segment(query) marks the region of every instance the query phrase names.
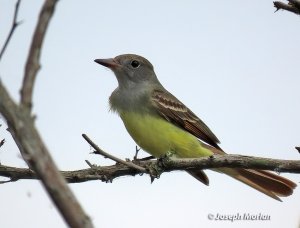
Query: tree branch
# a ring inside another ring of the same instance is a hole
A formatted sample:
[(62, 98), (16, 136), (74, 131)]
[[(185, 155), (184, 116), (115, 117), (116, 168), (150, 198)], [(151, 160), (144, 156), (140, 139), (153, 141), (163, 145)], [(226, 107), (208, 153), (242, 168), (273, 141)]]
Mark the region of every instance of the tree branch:
[(147, 171), (146, 169), (135, 164), (133, 162), (125, 161), (110, 154), (104, 151), (97, 146), (86, 134), (82, 134), (83, 138), (97, 151), (93, 152), (94, 154), (98, 154), (110, 159), (118, 163), (120, 163), (127, 166), (137, 170), (141, 172), (142, 173), (147, 173)]
[(288, 3), (284, 3), (279, 1), (275, 1), (273, 2), (274, 4), (274, 8), (275, 6), (276, 10), (275, 12), (281, 9), (284, 10), (292, 12), (299, 15), (300, 13), (300, 0), (288, 0)]
[(0, 55), (0, 61), (8, 45), (9, 41), (10, 41), (13, 34), (16, 28), (20, 23), (21, 22), (17, 22), (17, 18), (19, 7), (21, 0), (18, 0), (15, 5), (15, 8), (13, 20), (11, 28), (7, 38), (1, 50)]
[(23, 80), (23, 85), (21, 91), (21, 104), (25, 107), (30, 111), (32, 107), (32, 97), (34, 84), (38, 70), (40, 69), (40, 63), (39, 63), (42, 44), (51, 18), (54, 12), (56, 4), (58, 0), (46, 0), (43, 6), (39, 16), (38, 23), (35, 30), (32, 41), (26, 64), (25, 68), (25, 72)]
[(4, 145), (5, 141), (5, 139), (2, 139), (0, 142), (0, 147), (2, 147)]
[[(7, 121), (8, 128), (24, 159), (30, 168), (36, 173), (36, 177), (41, 180), (45, 188), (65, 220), (70, 227), (80, 228), (84, 227), (89, 228), (93, 226), (90, 220), (83, 210), (58, 170), (38, 132), (34, 124), (34, 119), (31, 115), (32, 97), (32, 93), (37, 72), (39, 68), (39, 61), (43, 40), (49, 23), (54, 11), (57, 0), (45, 0), (37, 24), (32, 41), (31, 46), (26, 65), (21, 94), (21, 105), (17, 105), (13, 100), (0, 80), (0, 112)], [(13, 182), (18, 179), (15, 174), (10, 177)]]
[[(300, 173), (300, 160), (286, 160), (237, 155), (217, 155), (208, 157), (193, 159), (184, 159), (164, 158), (156, 160), (136, 160), (130, 161), (149, 171), (148, 173), (153, 173), (157, 172), (160, 174), (165, 172), (169, 172), (177, 170), (204, 169), (208, 169), (225, 167), (230, 168), (241, 168), (250, 169), (269, 170), (281, 173)], [(115, 178), (123, 176), (133, 176), (139, 174), (145, 173), (127, 165), (118, 163), (119, 164), (108, 166), (97, 166), (93, 165), (91, 168), (71, 171), (61, 171), (61, 173), (68, 183), (78, 183), (95, 180), (100, 180), (104, 182), (112, 182)], [(40, 179), (31, 169), (11, 167), (9, 166), (0, 165), (0, 176), (9, 178), (13, 181), (24, 179)]]
[[(64, 179), (59, 172), (40, 136), (34, 125), (34, 121), (27, 110), (23, 106), (19, 106), (14, 103), (0, 81), (0, 111), (6, 120), (11, 134), (13, 137), (24, 159), (31, 168), (36, 172), (38, 179), (41, 179), (47, 191), (70, 227), (93, 227), (89, 219), (85, 214), (75, 197), (66, 184)], [(12, 175), (12, 180), (19, 179)]]

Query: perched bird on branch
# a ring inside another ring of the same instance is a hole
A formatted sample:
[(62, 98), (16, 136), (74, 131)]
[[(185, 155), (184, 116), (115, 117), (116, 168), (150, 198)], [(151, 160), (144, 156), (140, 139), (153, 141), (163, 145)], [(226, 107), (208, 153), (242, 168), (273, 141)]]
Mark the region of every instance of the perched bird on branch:
[[(161, 157), (170, 152), (174, 157), (183, 158), (197, 158), (216, 154), (221, 155), (226, 153), (220, 148), (218, 139), (205, 123), (180, 101), (163, 87), (159, 81), (154, 71), (152, 64), (146, 59), (140, 56), (132, 54), (126, 54), (109, 59), (96, 59), (95, 62), (107, 67), (113, 71), (118, 81), (118, 87), (114, 90), (109, 99), (111, 109), (119, 114), (128, 132), (135, 141), (141, 148), (155, 157)], [(217, 168), (213, 171), (224, 173), (281, 202), (279, 197), (290, 196), (297, 184), (285, 178), (271, 172), (259, 170), (247, 169)], [(198, 180), (207, 185), (209, 184), (208, 176), (201, 170), (190, 170), (189, 173)]]

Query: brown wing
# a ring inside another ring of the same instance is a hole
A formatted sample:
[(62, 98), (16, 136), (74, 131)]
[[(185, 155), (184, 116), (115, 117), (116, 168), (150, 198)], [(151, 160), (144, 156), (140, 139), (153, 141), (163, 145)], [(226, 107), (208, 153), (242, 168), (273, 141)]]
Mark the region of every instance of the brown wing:
[(152, 100), (157, 108), (160, 115), (168, 121), (173, 123), (189, 132), (204, 142), (218, 149), (222, 149), (218, 145), (219, 141), (218, 139), (208, 127), (208, 126), (180, 101), (166, 90), (155, 89), (152, 94)]

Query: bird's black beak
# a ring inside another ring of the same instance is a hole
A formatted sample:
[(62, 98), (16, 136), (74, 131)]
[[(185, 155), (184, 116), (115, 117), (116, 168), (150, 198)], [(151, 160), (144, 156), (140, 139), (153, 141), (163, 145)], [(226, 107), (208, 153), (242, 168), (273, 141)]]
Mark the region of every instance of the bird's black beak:
[(110, 59), (96, 59), (94, 60), (95, 62), (111, 69), (113, 69), (119, 66), (120, 66), (120, 64), (116, 62), (113, 58), (108, 58)]

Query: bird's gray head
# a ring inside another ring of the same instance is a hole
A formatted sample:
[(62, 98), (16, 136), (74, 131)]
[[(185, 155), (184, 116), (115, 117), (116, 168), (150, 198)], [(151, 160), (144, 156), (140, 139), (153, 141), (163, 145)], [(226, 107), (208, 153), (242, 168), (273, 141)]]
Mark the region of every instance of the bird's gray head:
[(94, 61), (112, 70), (115, 74), (117, 78), (120, 88), (129, 88), (141, 86), (145, 83), (150, 84), (154, 84), (159, 83), (154, 71), (152, 64), (144, 57), (133, 54), (124, 54), (118, 56), (114, 58), (106, 59), (95, 59)]

